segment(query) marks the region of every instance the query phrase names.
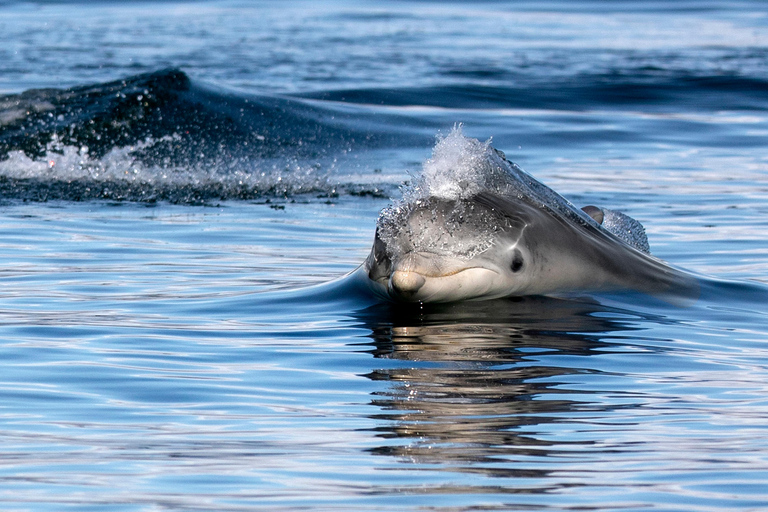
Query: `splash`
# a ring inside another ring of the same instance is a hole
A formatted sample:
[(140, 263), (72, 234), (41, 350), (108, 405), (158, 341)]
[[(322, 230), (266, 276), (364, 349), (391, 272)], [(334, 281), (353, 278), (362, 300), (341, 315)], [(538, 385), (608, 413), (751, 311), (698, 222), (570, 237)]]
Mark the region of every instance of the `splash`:
[(466, 200), (481, 192), (489, 192), (508, 197), (516, 197), (537, 206), (556, 211), (560, 214), (573, 220), (588, 220), (589, 218), (560, 195), (538, 181), (515, 164), (506, 159), (504, 153), (491, 146), (491, 140), (484, 142), (467, 137), (463, 134), (461, 125), (456, 125), (447, 136), (439, 137), (431, 158), (424, 163), (422, 173), (408, 186), (403, 189), (403, 201), (412, 202), (429, 197), (455, 201)]
[(483, 191), (503, 192), (510, 187), (512, 180), (506, 167), (507, 161), (487, 142), (465, 137), (459, 124), (447, 135), (439, 138), (432, 155), (423, 165), (422, 173), (402, 189), (403, 197), (381, 212), (378, 224), (380, 237), (387, 247), (391, 258), (394, 251), (407, 251), (426, 252), (465, 259), (470, 259), (487, 250), (493, 245), (496, 232), (500, 229), (498, 217), (483, 209), (477, 209), (469, 199)]
[(273, 161), (244, 159), (225, 161), (210, 160), (196, 165), (181, 166), (172, 164), (158, 165), (149, 164), (136, 157), (137, 153), (160, 144), (176, 144), (182, 140), (178, 135), (169, 135), (156, 139), (151, 137), (129, 146), (113, 148), (102, 156), (91, 155), (88, 146), (74, 146), (62, 143), (55, 135), (40, 156), (30, 156), (19, 150), (8, 152), (0, 163), (0, 193), (2, 197), (36, 201), (57, 200), (100, 200), (148, 202), (163, 201), (181, 204), (204, 204), (219, 200), (285, 197), (311, 193), (332, 194), (336, 188), (329, 180), (329, 171), (323, 170), (319, 164), (309, 164), (283, 159)]
[[(412, 184), (403, 188), (403, 197), (381, 212), (378, 225), (380, 237), (390, 251), (421, 251), (467, 259), (471, 259), (492, 246), (498, 233), (509, 220), (495, 212), (476, 206), (472, 198), (482, 192), (519, 200), (571, 222), (597, 227), (596, 222), (561, 196), (506, 159), (505, 155), (491, 146), (490, 141), (483, 142), (465, 136), (458, 124), (448, 135), (439, 138), (431, 158), (424, 163), (422, 173), (413, 179)], [(624, 222), (615, 229), (639, 231), (635, 225), (627, 227)]]
[(479, 191), (485, 185), (490, 169), (488, 155), (490, 148), (490, 141), (482, 143), (478, 140), (465, 137), (462, 132), (461, 127), (457, 125), (447, 136), (440, 138), (433, 151), (432, 157), (424, 163), (420, 182), (417, 186), (428, 196), (449, 200), (455, 200), (466, 199)]
[(463, 133), (461, 125), (456, 125), (448, 135), (439, 137), (431, 158), (424, 163), (421, 175), (408, 187), (404, 189), (404, 200), (411, 201), (429, 197), (457, 201), (468, 199), (482, 190), (490, 190), (500, 192), (509, 186), (510, 182), (508, 173), (499, 159), (499, 154), (491, 145), (491, 141), (481, 142), (476, 139), (466, 137)]

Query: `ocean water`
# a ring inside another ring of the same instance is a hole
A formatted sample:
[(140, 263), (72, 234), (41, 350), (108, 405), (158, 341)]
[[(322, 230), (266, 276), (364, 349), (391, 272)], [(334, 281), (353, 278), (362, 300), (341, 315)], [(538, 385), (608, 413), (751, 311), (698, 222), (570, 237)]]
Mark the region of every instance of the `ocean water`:
[[(398, 511), (435, 510), (755, 511), (768, 509), (768, 9), (761, 1), (636, 2), (247, 2), (205, 0), (192, 2), (0, 2), (0, 406), (0, 508), (10, 511), (303, 510)], [(625, 212), (644, 224), (653, 254), (699, 277), (703, 295), (687, 308), (666, 304), (641, 295), (534, 297), (433, 306), (398, 306), (347, 293), (340, 278), (357, 267), (369, 253), (378, 215), (420, 171), (438, 136), (459, 124), (470, 137), (487, 140), (527, 171), (579, 206), (594, 204)]]

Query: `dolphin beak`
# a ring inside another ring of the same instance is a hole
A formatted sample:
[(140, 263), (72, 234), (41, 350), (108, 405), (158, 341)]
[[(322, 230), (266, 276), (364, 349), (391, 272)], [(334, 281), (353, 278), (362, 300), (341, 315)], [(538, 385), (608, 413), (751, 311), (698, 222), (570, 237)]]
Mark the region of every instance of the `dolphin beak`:
[(417, 272), (413, 272), (397, 270), (392, 273), (390, 280), (390, 290), (396, 294), (400, 298), (407, 300), (413, 297), (422, 287), (425, 283), (425, 278)]

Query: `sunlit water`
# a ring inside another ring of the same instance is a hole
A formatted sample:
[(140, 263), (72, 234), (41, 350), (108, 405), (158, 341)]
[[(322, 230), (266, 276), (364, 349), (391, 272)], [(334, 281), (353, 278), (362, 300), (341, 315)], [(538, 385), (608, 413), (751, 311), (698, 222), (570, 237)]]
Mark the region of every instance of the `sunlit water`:
[[(4, 3), (0, 8), (0, 91), (0, 143), (6, 158), (0, 162), (0, 439), (0, 502), (3, 510), (762, 510), (768, 508), (768, 127), (768, 16), (761, 3), (599, 4), (465, 4), (421, 3), (245, 4), (210, 2), (150, 4)], [(369, 252), (378, 213), (429, 156), (437, 131), (445, 133), (461, 121), (468, 136), (488, 139), (530, 173), (578, 205), (595, 204), (623, 211), (644, 222), (654, 255), (702, 276), (702, 299), (682, 309), (639, 296), (527, 298), (431, 307), (401, 308), (346, 294), (331, 282), (355, 268)], [(192, 85), (182, 91), (134, 76), (179, 67)], [(105, 97), (45, 92), (14, 96), (31, 88), (65, 88), (83, 85)], [(126, 111), (119, 94), (144, 109)], [(99, 84), (127, 78), (113, 89)]]

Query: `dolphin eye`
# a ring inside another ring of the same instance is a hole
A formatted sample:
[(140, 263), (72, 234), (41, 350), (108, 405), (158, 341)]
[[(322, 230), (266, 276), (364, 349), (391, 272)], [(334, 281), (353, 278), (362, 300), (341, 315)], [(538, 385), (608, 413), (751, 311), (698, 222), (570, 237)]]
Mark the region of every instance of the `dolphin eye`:
[(512, 262), (510, 266), (511, 270), (516, 273), (520, 271), (524, 265), (524, 261), (521, 252), (517, 249), (515, 249), (513, 258)]

